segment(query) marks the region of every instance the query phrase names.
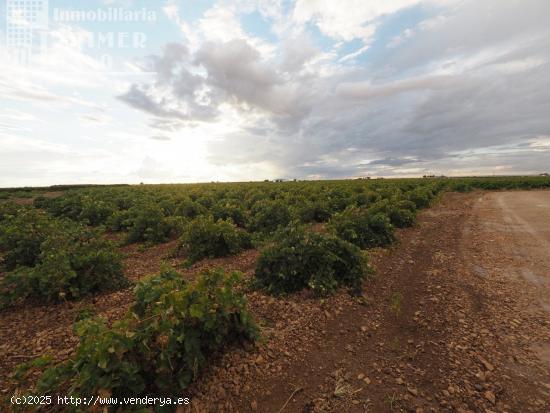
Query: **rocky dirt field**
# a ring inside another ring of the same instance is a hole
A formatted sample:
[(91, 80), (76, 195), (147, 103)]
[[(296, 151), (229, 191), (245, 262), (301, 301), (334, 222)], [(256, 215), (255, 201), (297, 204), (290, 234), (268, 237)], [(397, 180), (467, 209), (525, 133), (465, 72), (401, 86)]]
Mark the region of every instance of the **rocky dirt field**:
[[(372, 252), (370, 257), (377, 274), (366, 282), (363, 297), (353, 297), (343, 292), (321, 301), (304, 293), (282, 298), (274, 298), (252, 290), (247, 294), (250, 306), (262, 329), (262, 338), (256, 346), (230, 350), (213, 365), (189, 391), (193, 403), (181, 411), (198, 412), (445, 412), (549, 412), (550, 405), (550, 191), (449, 193), (429, 210), (421, 212), (417, 227), (399, 231), (399, 242), (391, 248)], [(51, 353), (61, 360), (69, 355), (76, 344), (70, 327), (78, 311), (86, 306), (111, 319), (119, 318), (131, 301), (131, 289), (82, 301), (51, 306), (14, 308), (0, 313), (0, 387), (5, 393), (8, 373), (17, 364), (34, 355)], [(258, 251), (252, 250), (233, 258), (204, 261), (187, 270), (180, 269), (180, 260), (165, 259), (173, 245), (165, 244), (142, 251), (136, 246), (125, 247), (127, 274), (133, 280), (158, 271), (162, 261), (166, 261), (190, 277), (203, 267), (220, 265), (252, 275)]]

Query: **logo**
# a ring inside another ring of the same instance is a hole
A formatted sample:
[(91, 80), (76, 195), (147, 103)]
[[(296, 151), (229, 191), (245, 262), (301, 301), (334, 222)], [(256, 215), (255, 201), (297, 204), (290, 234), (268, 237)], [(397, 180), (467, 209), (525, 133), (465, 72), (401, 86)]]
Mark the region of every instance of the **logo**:
[(49, 26), (49, 15), (48, 0), (6, 0), (6, 44), (8, 53), (11, 58), (23, 63), (28, 63), (33, 55), (42, 54), (46, 52)]
[(127, 67), (120, 56), (129, 56), (129, 49), (135, 49), (137, 58), (147, 46), (147, 34), (139, 28), (141, 23), (149, 25), (157, 21), (156, 11), (145, 8), (136, 9), (116, 8), (77, 9), (71, 8), (50, 10), (53, 0), (6, 0), (6, 50), (9, 61), (28, 66), (37, 61), (48, 63), (48, 49), (52, 50), (58, 45), (75, 50), (98, 62), (104, 73), (121, 74), (148, 74), (152, 73), (133, 64), (133, 71), (121, 70)]

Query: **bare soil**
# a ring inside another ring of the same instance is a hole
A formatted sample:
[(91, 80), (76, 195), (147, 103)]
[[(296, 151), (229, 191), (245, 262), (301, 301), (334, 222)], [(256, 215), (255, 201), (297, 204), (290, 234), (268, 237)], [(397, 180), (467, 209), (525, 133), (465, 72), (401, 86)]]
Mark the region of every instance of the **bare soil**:
[[(325, 300), (315, 299), (306, 292), (282, 298), (274, 298), (253, 290), (247, 294), (250, 307), (262, 329), (263, 337), (257, 345), (227, 350), (188, 392), (193, 403), (180, 411), (199, 412), (399, 412), (550, 412), (550, 190), (448, 194), (432, 208), (420, 214), (417, 227), (399, 231), (399, 242), (391, 248), (371, 251), (371, 260), (377, 275), (366, 281), (363, 297), (353, 297), (343, 291)], [(72, 303), (44, 306), (26, 305), (0, 312), (0, 390), (8, 392), (5, 380), (13, 367), (31, 356), (50, 352), (60, 359), (68, 357), (76, 343), (70, 327), (79, 309), (91, 305), (101, 314), (112, 320), (121, 316), (133, 297), (129, 289)], [(134, 280), (156, 272), (164, 260), (190, 278), (202, 268), (216, 266), (240, 270), (251, 276), (258, 253), (254, 249), (235, 257), (204, 261), (187, 270), (180, 269), (181, 259), (167, 258), (173, 244), (165, 244), (142, 251), (136, 246), (125, 247), (127, 275)]]
[[(19, 205), (32, 205), (34, 201), (35, 197), (36, 196), (31, 196), (27, 198), (11, 198), (3, 201), (6, 202), (13, 202)], [(61, 191), (46, 191), (48, 192), (40, 193), (41, 196), (48, 198), (54, 198), (62, 195), (64, 193)]]

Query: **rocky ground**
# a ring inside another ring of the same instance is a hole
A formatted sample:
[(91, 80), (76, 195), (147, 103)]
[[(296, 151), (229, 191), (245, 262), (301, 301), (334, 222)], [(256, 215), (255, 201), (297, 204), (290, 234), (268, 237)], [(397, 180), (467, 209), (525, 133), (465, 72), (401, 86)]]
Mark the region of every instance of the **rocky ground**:
[[(550, 410), (550, 337), (549, 294), (550, 191), (448, 194), (431, 209), (420, 214), (418, 226), (399, 232), (399, 242), (391, 248), (371, 252), (371, 260), (377, 274), (366, 282), (363, 297), (352, 297), (343, 291), (331, 298), (319, 300), (302, 293), (283, 298), (273, 298), (258, 292), (247, 293), (250, 307), (262, 329), (262, 338), (256, 346), (227, 350), (189, 391), (193, 403), (181, 411), (200, 412), (389, 412), (393, 411), (432, 412), (545, 412)], [(113, 320), (124, 312), (131, 299), (131, 291), (127, 290), (74, 303), (40, 307), (25, 306), (0, 313), (0, 380), (4, 380), (11, 368), (31, 355), (53, 352), (60, 359), (68, 356), (75, 345), (70, 326), (80, 308), (91, 305), (101, 314)], [(133, 279), (156, 272), (173, 246), (166, 244), (142, 251), (136, 246), (125, 247), (128, 276)], [(252, 250), (235, 257), (201, 262), (183, 272), (190, 277), (202, 268), (219, 265), (252, 275), (258, 251)], [(168, 258), (168, 263), (178, 268), (180, 261)]]

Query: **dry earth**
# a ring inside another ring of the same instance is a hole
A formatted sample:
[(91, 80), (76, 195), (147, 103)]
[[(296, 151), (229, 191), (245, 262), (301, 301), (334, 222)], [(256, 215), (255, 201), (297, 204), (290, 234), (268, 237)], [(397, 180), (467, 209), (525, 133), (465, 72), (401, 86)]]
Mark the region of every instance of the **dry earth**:
[[(441, 412), (548, 412), (550, 408), (550, 190), (448, 194), (431, 209), (420, 214), (418, 226), (398, 232), (400, 242), (391, 248), (370, 253), (377, 275), (366, 282), (364, 297), (352, 297), (343, 292), (321, 302), (305, 293), (274, 299), (259, 292), (248, 292), (249, 304), (263, 331), (262, 341), (253, 347), (228, 350), (189, 391), (193, 403), (182, 411), (297, 412)], [(131, 291), (127, 290), (73, 303), (36, 307), (28, 305), (0, 312), (0, 388), (7, 392), (6, 378), (15, 365), (33, 355), (52, 352), (61, 360), (70, 354), (75, 342), (70, 327), (79, 308), (90, 304), (102, 315), (114, 320), (123, 313), (131, 301)], [(127, 274), (134, 279), (156, 272), (172, 245), (166, 244), (142, 252), (135, 246), (126, 247)], [(190, 277), (202, 268), (220, 265), (252, 275), (257, 252), (253, 250), (235, 257), (202, 262), (183, 273)], [(171, 259), (169, 263), (177, 267), (180, 261)]]

